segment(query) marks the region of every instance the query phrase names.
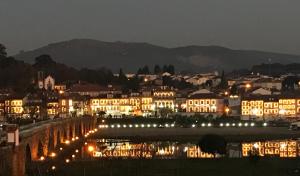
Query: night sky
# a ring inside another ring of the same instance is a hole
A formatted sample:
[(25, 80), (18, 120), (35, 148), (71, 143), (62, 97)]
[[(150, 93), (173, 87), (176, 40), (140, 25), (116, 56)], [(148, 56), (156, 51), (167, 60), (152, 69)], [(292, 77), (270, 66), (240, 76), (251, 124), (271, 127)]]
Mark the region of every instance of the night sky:
[(0, 0), (0, 42), (7, 46), (10, 55), (16, 54), (21, 50), (31, 50), (52, 43), (77, 38), (87, 38), (108, 41), (145, 42), (170, 47), (188, 45), (219, 45), (236, 49), (253, 49), (296, 54), (300, 54), (300, 0), (295, 0)]

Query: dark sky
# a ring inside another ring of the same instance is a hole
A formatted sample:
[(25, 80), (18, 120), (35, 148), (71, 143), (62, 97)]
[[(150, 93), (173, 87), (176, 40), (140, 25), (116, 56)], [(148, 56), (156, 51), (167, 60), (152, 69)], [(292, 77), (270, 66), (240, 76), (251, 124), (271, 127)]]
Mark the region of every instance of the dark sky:
[(6, 45), (10, 54), (14, 54), (21, 50), (28, 50), (43, 46), (49, 43), (78, 38), (88, 38), (109, 41), (148, 42), (159, 45), (170, 47), (194, 44), (195, 45), (220, 45), (237, 49), (255, 49), (296, 54), (300, 54), (300, 0), (0, 0), (0, 42)]

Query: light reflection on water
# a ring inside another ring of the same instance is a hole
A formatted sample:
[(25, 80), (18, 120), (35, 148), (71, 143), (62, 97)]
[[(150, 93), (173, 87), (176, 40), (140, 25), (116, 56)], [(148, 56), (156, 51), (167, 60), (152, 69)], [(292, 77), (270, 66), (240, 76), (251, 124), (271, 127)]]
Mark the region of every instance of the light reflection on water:
[[(122, 158), (124, 159), (129, 158), (133, 159), (144, 158), (166, 159), (185, 158), (204, 158), (225, 157), (218, 155), (215, 156), (211, 154), (200, 151), (202, 150), (196, 144), (190, 143), (182, 143), (166, 141), (150, 142), (134, 142), (129, 140), (113, 139), (100, 139), (96, 140), (88, 141), (87, 145), (83, 147), (83, 158), (87, 159), (94, 158), (94, 159), (99, 158)], [(296, 140), (276, 140), (272, 141), (259, 142), (239, 143), (227, 143), (227, 152), (226, 156), (230, 158), (238, 158), (247, 157), (254, 152), (263, 157), (274, 157), (291, 158), (300, 157), (300, 141)], [(93, 150), (89, 152), (87, 146), (93, 146)]]

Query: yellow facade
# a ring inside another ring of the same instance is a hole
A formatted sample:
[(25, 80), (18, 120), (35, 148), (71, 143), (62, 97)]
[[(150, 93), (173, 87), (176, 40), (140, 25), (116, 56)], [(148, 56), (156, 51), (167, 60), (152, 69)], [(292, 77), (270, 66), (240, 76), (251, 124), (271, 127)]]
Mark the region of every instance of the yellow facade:
[(250, 101), (242, 101), (242, 109), (241, 111), (242, 115), (257, 116), (263, 116), (264, 101), (262, 100), (252, 100)]
[(300, 100), (295, 98), (280, 98), (280, 99), (272, 101), (266, 101), (262, 99), (260, 100), (243, 100), (241, 104), (241, 112), (242, 116), (247, 116), (266, 117), (296, 117), (298, 113), (299, 115), (300, 113)]
[(47, 111), (48, 115), (57, 115), (59, 112), (59, 103), (57, 102), (51, 102), (47, 103)]
[(295, 116), (296, 114), (296, 99), (280, 99), (279, 102), (279, 113), (280, 115), (289, 116)]
[(187, 112), (204, 113), (216, 113), (217, 111), (217, 105), (218, 107), (217, 101), (219, 100), (215, 99), (188, 99), (186, 103), (187, 107), (186, 110)]
[(278, 114), (278, 102), (264, 102), (264, 115), (267, 116), (277, 116)]
[(170, 89), (165, 88), (167, 87), (163, 87), (163, 88), (158, 90), (154, 90), (153, 94), (154, 102), (155, 109), (167, 108), (173, 110), (171, 111), (175, 111), (175, 106), (176, 108), (175, 101), (175, 91), (174, 91)]
[(90, 100), (91, 113), (94, 114), (98, 113), (98, 112), (102, 111), (106, 112), (107, 115), (119, 114), (120, 115), (124, 114), (127, 115), (142, 115), (153, 110), (152, 105), (153, 100), (152, 97), (122, 97), (120, 98), (94, 98)]
[(5, 110), (8, 114), (15, 115), (21, 115), (23, 112), (24, 111), (23, 106), (23, 100), (21, 99), (13, 99), (11, 100), (5, 100)]

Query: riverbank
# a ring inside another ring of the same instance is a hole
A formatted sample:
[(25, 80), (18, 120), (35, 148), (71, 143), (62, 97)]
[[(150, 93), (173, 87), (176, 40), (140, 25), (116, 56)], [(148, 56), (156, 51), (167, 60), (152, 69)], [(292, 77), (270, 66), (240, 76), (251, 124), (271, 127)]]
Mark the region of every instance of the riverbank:
[(201, 136), (208, 134), (215, 134), (223, 136), (229, 142), (240, 142), (269, 140), (284, 139), (291, 139), (300, 138), (300, 131), (292, 131), (285, 127), (258, 127), (240, 128), (225, 127), (221, 128), (115, 128), (101, 129), (95, 134), (90, 137), (97, 139), (105, 138), (120, 139), (128, 139), (136, 141), (154, 141), (161, 140), (159, 141), (169, 140), (173, 140), (185, 142), (198, 142)]
[(256, 161), (246, 159), (196, 159), (198, 160), (189, 159), (156, 160), (139, 159), (135, 160), (126, 159), (128, 160), (117, 159), (111, 160), (83, 161), (77, 161), (67, 164), (63, 167), (59, 168), (55, 171), (55, 176), (81, 176), (83, 175), (92, 176), (110, 175), (119, 176), (182, 176), (190, 175), (219, 176), (261, 176), (270, 175), (274, 176), (297, 175), (296, 170), (299, 164), (300, 159), (290, 159), (268, 158), (263, 158)]

